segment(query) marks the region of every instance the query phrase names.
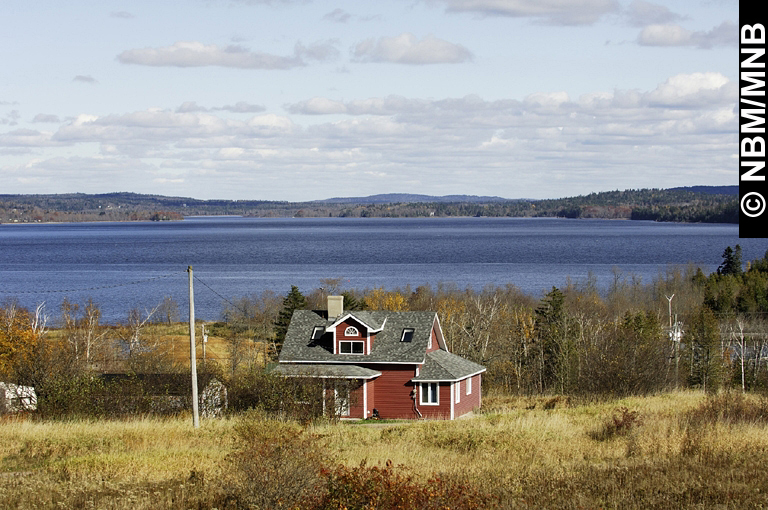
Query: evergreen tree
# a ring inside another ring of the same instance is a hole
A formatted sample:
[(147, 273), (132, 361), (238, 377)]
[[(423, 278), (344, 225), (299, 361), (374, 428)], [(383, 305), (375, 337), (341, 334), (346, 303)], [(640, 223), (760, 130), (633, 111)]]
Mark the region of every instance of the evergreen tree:
[(717, 273), (721, 275), (742, 275), (742, 251), (740, 245), (737, 244), (733, 250), (729, 245), (722, 254), (723, 260), (722, 264), (717, 268)]
[(352, 293), (348, 291), (345, 291), (341, 293), (344, 299), (343, 303), (345, 311), (356, 311), (365, 310), (367, 307), (364, 299), (359, 299)]
[(708, 392), (716, 391), (719, 385), (722, 369), (722, 359), (720, 347), (720, 336), (718, 320), (712, 310), (704, 306), (694, 315), (691, 328), (690, 359), (691, 366), (690, 375), (690, 383), (703, 389)]
[(559, 382), (560, 386), (559, 390), (564, 391), (565, 376), (561, 371), (564, 367), (561, 359), (564, 343), (567, 337), (567, 322), (564, 307), (565, 296), (557, 287), (553, 287), (541, 302), (535, 311), (535, 327), (538, 344), (538, 381), (539, 389), (542, 393)]
[(275, 324), (275, 354), (279, 355), (294, 311), (300, 309), (307, 309), (307, 299), (299, 290), (297, 286), (292, 286), (290, 291), (283, 300), (283, 307), (279, 313)]
[(767, 250), (763, 258), (752, 261), (749, 265), (749, 272), (755, 272), (768, 273), (768, 252)]

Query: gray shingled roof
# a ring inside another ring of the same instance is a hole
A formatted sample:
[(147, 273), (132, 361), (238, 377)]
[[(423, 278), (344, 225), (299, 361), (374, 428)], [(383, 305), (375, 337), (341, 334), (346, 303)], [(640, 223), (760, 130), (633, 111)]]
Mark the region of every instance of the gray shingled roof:
[(285, 376), (302, 377), (337, 378), (360, 379), (371, 379), (380, 376), (381, 372), (354, 365), (320, 364), (308, 364), (304, 363), (300, 364), (283, 363), (277, 365), (273, 368), (272, 372)]
[(413, 382), (436, 381), (453, 381), (462, 379), (485, 371), (485, 367), (444, 350), (439, 350), (427, 353), (426, 358), (426, 362), (419, 372), (419, 376), (412, 379)]
[[(332, 363), (410, 363), (419, 364), (424, 362), (425, 355), (436, 314), (435, 312), (397, 312), (383, 311), (349, 312), (361, 322), (377, 328), (384, 324), (384, 329), (376, 334), (371, 354), (365, 355), (333, 354), (331, 333), (325, 334), (318, 342), (311, 339), (314, 328), (318, 326), (327, 327), (335, 322), (326, 318), (320, 313), (307, 310), (295, 310), (279, 356), (279, 362)], [(400, 342), (404, 328), (414, 328), (412, 342)]]

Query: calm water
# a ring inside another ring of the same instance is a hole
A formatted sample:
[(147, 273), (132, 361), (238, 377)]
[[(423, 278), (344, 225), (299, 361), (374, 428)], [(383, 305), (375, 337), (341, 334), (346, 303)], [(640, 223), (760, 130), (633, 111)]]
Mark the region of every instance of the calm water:
[(209, 320), (218, 318), (226, 300), (271, 289), (282, 295), (296, 284), (305, 294), (320, 286), (323, 278), (343, 278), (345, 288), (401, 287), (443, 283), (480, 289), (489, 284), (502, 285), (509, 283), (536, 297), (567, 280), (584, 281), (591, 272), (603, 289), (613, 281), (615, 270), (635, 275), (647, 283), (671, 266), (695, 263), (708, 272), (718, 268), (724, 247), (741, 243), (744, 261), (762, 257), (768, 245), (764, 240), (738, 239), (738, 226), (591, 220), (488, 218), (368, 219), (299, 219), (189, 218), (182, 222), (162, 223), (103, 223), (0, 226), (0, 300), (16, 298), (27, 307), (45, 301), (48, 312), (54, 317), (64, 296), (81, 303), (90, 296), (101, 306), (105, 320), (121, 321), (131, 308), (151, 308), (166, 296), (173, 296), (186, 316), (188, 299), (187, 265), (194, 266), (196, 316)]

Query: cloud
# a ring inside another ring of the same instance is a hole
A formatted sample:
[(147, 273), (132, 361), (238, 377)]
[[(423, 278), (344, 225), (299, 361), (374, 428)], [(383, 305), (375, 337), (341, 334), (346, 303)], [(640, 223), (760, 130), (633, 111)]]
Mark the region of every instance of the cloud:
[(132, 19), (136, 17), (132, 14), (126, 11), (114, 11), (110, 13), (110, 17), (121, 19)]
[(177, 113), (190, 113), (224, 111), (228, 111), (234, 113), (258, 113), (266, 110), (265, 106), (252, 104), (245, 101), (239, 101), (235, 104), (209, 108), (199, 105), (194, 101), (186, 101), (179, 106), (175, 111)]
[(627, 7), (626, 14), (627, 22), (633, 26), (643, 27), (649, 25), (669, 24), (684, 19), (684, 17), (672, 12), (665, 6), (641, 0), (635, 0)]
[(448, 12), (472, 12), (487, 16), (500, 16), (538, 19), (546, 23), (557, 25), (591, 25), (606, 15), (618, 12), (619, 4), (614, 0), (434, 0), (445, 5)]
[(3, 125), (15, 126), (18, 125), (18, 121), (21, 117), (21, 116), (18, 110), (11, 110), (10, 112), (0, 119), (0, 124)]
[(309, 2), (309, 0), (234, 0), (235, 2), (244, 4), (249, 5), (266, 5), (270, 6), (279, 5), (294, 5), (305, 4)]
[(316, 97), (311, 99), (291, 105), (286, 105), (286, 110), (294, 114), (317, 115), (347, 113), (348, 109), (346, 105), (342, 102), (320, 97)]
[(443, 40), (431, 35), (419, 40), (412, 34), (408, 33), (393, 37), (382, 37), (378, 39), (368, 39), (357, 44), (353, 51), (353, 60), (357, 62), (382, 62), (419, 65), (453, 63), (460, 63), (470, 61), (473, 57), (470, 51), (463, 46)]
[(4, 133), (0, 133), (0, 147), (12, 148), (17, 147), (30, 147), (37, 148), (48, 147), (56, 144), (52, 139), (52, 133), (28, 129), (18, 129)]
[(81, 83), (94, 84), (99, 83), (96, 79), (89, 75), (78, 75), (74, 77), (72, 81)]
[(208, 111), (208, 108), (199, 105), (193, 101), (186, 101), (179, 106), (175, 111), (178, 113), (187, 113), (204, 112)]
[(333, 60), (339, 55), (339, 51), (336, 46), (339, 42), (336, 40), (328, 40), (326, 41), (318, 42), (305, 46), (300, 42), (295, 45), (294, 52), (296, 56), (306, 58), (313, 60), (322, 61)]
[[(523, 182), (526, 196), (544, 197), (591, 192), (597, 184), (604, 189), (645, 186), (656, 187), (690, 184), (692, 179), (713, 182), (736, 170), (737, 112), (738, 84), (719, 73), (693, 73), (674, 75), (648, 90), (597, 91), (574, 98), (561, 91), (536, 91), (520, 99), (487, 100), (475, 95), (434, 99), (393, 95), (345, 100), (317, 96), (284, 106), (289, 114), (315, 115), (303, 126), (300, 118), (268, 113), (250, 115), (247, 119), (233, 118), (232, 111), (261, 108), (245, 101), (229, 106), (203, 107), (190, 100), (175, 111), (147, 110), (100, 116), (82, 114), (51, 132), (19, 129), (0, 134), (0, 151), (35, 153), (36, 161), (28, 168), (10, 167), (6, 157), (0, 165), (3, 172), (43, 179), (47, 172), (54, 173), (61, 189), (93, 189), (76, 170), (83, 164), (92, 170), (89, 176), (107, 188), (130, 180), (107, 177), (123, 170), (135, 177), (132, 168), (141, 168), (139, 185), (158, 186), (151, 192), (198, 196), (210, 190), (242, 199), (246, 190), (269, 189), (271, 199), (310, 199), (337, 194), (338, 181), (373, 187), (372, 175), (387, 176), (381, 183), (388, 192), (415, 178), (438, 185), (447, 192), (461, 188), (476, 193), (516, 197)], [(171, 181), (183, 181), (183, 185), (172, 189)]]
[(258, 113), (266, 111), (265, 107), (261, 105), (250, 104), (250, 103), (244, 101), (240, 101), (233, 105), (227, 105), (220, 107), (213, 108), (212, 110), (217, 111), (228, 111), (234, 113)]
[(323, 16), (323, 20), (330, 21), (340, 23), (346, 23), (350, 20), (351, 16), (349, 13), (340, 8), (337, 8)]
[(34, 123), (58, 123), (61, 121), (57, 115), (49, 114), (42, 114), (42, 113), (35, 116), (32, 121)]
[(312, 57), (319, 53), (298, 45), (295, 49), (295, 54), (291, 56), (280, 56), (251, 51), (239, 45), (230, 45), (222, 48), (216, 45), (208, 45), (198, 42), (177, 42), (171, 46), (156, 48), (133, 49), (125, 51), (117, 56), (118, 61), (125, 64), (132, 64), (163, 67), (197, 67), (214, 66), (245, 69), (259, 69), (268, 70), (289, 69), (306, 65), (302, 57)]
[(700, 107), (706, 104), (725, 104), (736, 99), (736, 85), (722, 74), (713, 72), (682, 74), (671, 77), (652, 91), (645, 95), (645, 103), (651, 106), (686, 107)]
[(643, 46), (660, 46), (664, 47), (689, 46), (705, 49), (722, 46), (736, 46), (738, 42), (738, 27), (733, 23), (727, 21), (709, 31), (690, 31), (678, 25), (650, 25), (645, 27), (638, 36), (637, 43)]

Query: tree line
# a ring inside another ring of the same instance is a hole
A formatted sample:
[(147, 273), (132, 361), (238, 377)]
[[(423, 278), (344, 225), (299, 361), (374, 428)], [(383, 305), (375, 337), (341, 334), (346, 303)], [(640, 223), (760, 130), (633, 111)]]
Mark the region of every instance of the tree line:
[(259, 217), (548, 217), (622, 219), (685, 222), (705, 222), (738, 223), (737, 197), (717, 189), (717, 194), (687, 189), (642, 189), (593, 193), (582, 196), (542, 200), (521, 199), (517, 200), (459, 201), (448, 202), (421, 198), (419, 202), (406, 201), (378, 202), (372, 203), (360, 198), (357, 203), (320, 201), (295, 203), (275, 201), (239, 200), (200, 200), (189, 198), (119, 193), (96, 195), (75, 194), (53, 195), (0, 195), (0, 222), (97, 221), (177, 220), (190, 215), (234, 215)]
[[(648, 283), (616, 270), (608, 289), (600, 290), (594, 277), (550, 289), (541, 299), (525, 294), (512, 285), (490, 286), (480, 291), (449, 284), (388, 289), (345, 289), (341, 278), (322, 279), (320, 287), (304, 293), (295, 286), (285, 295), (269, 292), (230, 300), (223, 309), (220, 320), (207, 326), (206, 333), (224, 339), (227, 355), (198, 367), (199, 371), (215, 375), (229, 387), (232, 409), (285, 406), (285, 391), (302, 401), (318, 389), (276, 380), (264, 367), (277, 359), (292, 313), (297, 309), (325, 309), (327, 295), (344, 295), (346, 310), (436, 310), (449, 351), (486, 366), (485, 390), (520, 395), (566, 394), (587, 397), (609, 397), (646, 394), (677, 388), (700, 388), (710, 392), (734, 386), (745, 391), (768, 390), (768, 256), (743, 264), (740, 246), (725, 248), (720, 268), (707, 276), (697, 267), (671, 267)], [(109, 408), (143, 409), (135, 399), (109, 404), (110, 396), (126, 394), (97, 381), (99, 373), (114, 371), (133, 374), (189, 371), (175, 360), (161, 335), (188, 335), (174, 300), (167, 298), (151, 311), (132, 310), (120, 324), (101, 324), (98, 304), (90, 300), (80, 304), (64, 301), (55, 319), (50, 319), (42, 306), (32, 311), (7, 301), (0, 309), (0, 380), (37, 388), (40, 410), (66, 414), (62, 407), (79, 401), (87, 408), (89, 400), (103, 402), (100, 413)]]

